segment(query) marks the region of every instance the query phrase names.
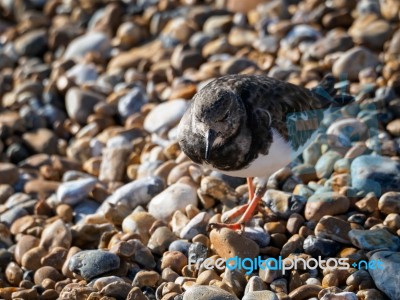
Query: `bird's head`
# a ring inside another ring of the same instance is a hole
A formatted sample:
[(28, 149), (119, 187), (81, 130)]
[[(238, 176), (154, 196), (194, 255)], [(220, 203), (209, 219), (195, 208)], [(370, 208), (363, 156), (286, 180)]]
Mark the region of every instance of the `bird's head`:
[(203, 159), (208, 161), (214, 148), (223, 145), (232, 136), (238, 131), (244, 114), (245, 109), (239, 97), (232, 90), (217, 88), (219, 89), (203, 89), (194, 97), (194, 118), (197, 118), (195, 123), (197, 128), (205, 140), (205, 151)]

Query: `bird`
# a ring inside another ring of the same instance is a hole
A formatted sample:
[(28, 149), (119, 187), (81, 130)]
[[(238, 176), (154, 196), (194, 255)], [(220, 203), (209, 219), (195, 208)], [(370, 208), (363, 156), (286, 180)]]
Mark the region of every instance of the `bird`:
[[(196, 93), (179, 123), (177, 137), (181, 150), (195, 163), (227, 175), (246, 178), (249, 190), (249, 203), (239, 207), (230, 215), (229, 220), (242, 215), (240, 219), (234, 223), (210, 223), (209, 228), (220, 228), (225, 227), (236, 230), (242, 230), (245, 223), (249, 221), (260, 202), (266, 190), (266, 182), (269, 177), (298, 157), (307, 146), (315, 139), (318, 132), (316, 124), (334, 108), (340, 107), (349, 103), (354, 99), (349, 95), (344, 94), (338, 95), (334, 85), (336, 80), (331, 74), (327, 74), (317, 86), (311, 89), (296, 85), (264, 75), (244, 75), (236, 74), (219, 77), (211, 81)], [(254, 177), (263, 178), (262, 183), (255, 188), (253, 182)]]

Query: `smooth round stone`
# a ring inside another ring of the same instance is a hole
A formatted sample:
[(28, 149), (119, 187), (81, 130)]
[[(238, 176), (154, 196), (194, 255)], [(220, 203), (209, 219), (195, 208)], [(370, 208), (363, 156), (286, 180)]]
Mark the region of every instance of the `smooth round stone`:
[(5, 211), (6, 212), (0, 214), (0, 222), (3, 223), (7, 226), (11, 226), (12, 223), (16, 220), (20, 218), (29, 214), (29, 213), (25, 208), (18, 206), (17, 206)]
[(318, 143), (312, 143), (307, 147), (306, 147), (302, 154), (303, 158), (305, 164), (314, 166), (317, 162), (321, 156), (321, 145)]
[(384, 43), (390, 38), (392, 31), (390, 23), (385, 20), (381, 19), (374, 15), (364, 15), (366, 16), (361, 16), (355, 20), (351, 26), (348, 31), (352, 37), (354, 42), (358, 44), (363, 44), (370, 48), (375, 49), (382, 49)]
[(76, 83), (80, 85), (85, 83), (94, 82), (97, 80), (98, 76), (97, 69), (96, 71), (96, 66), (93, 64), (77, 64), (71, 68), (66, 72), (66, 76), (71, 79)]
[(106, 286), (111, 283), (116, 282), (123, 282), (125, 281), (121, 278), (116, 276), (105, 276), (107, 277), (103, 277), (96, 279), (95, 279), (89, 283), (92, 286), (99, 290), (103, 289)]
[(57, 200), (63, 203), (73, 206), (77, 204), (81, 201), (86, 198), (93, 189), (96, 184), (97, 180), (93, 178), (83, 178), (76, 180), (62, 183), (57, 190)]
[(215, 15), (217, 16), (212, 16), (207, 19), (203, 26), (203, 31), (207, 34), (213, 35), (217, 35), (225, 33), (228, 33), (232, 25), (232, 16), (230, 15)]
[(332, 257), (336, 256), (337, 252), (340, 250), (341, 246), (340, 244), (334, 241), (328, 239), (320, 238), (313, 236), (309, 235), (304, 241), (303, 246), (305, 253), (309, 254), (314, 257), (322, 256), (323, 257)]
[(369, 68), (375, 68), (379, 63), (378, 57), (367, 49), (363, 47), (354, 47), (341, 55), (335, 62), (332, 69), (333, 73), (335, 77), (340, 78), (342, 74), (346, 74), (349, 80), (357, 80), (359, 72), (364, 69)]
[(141, 108), (144, 104), (148, 102), (148, 99), (146, 94), (142, 88), (138, 87), (134, 87), (125, 95), (120, 98), (118, 102), (118, 112), (121, 117), (126, 118), (135, 113), (139, 112)]
[(58, 272), (54, 267), (50, 266), (45, 266), (40, 268), (35, 272), (34, 279), (35, 284), (40, 285), (42, 284), (43, 280), (48, 279), (50, 279), (54, 281), (55, 282), (57, 282), (63, 279), (64, 278), (63, 275)]
[(182, 253), (178, 251), (165, 251), (162, 258), (161, 269), (170, 268), (179, 274), (181, 274), (181, 272), (182, 268), (186, 266), (188, 264), (188, 260), (186, 256)]
[(199, 286), (194, 286), (190, 288), (185, 292), (183, 296), (183, 300), (240, 300), (234, 295), (233, 295), (222, 289), (214, 286), (208, 286), (203, 285)]
[(359, 299), (355, 293), (351, 292), (347, 292), (333, 293), (329, 292), (325, 294), (319, 299), (322, 300), (357, 300)]
[(312, 195), (308, 200), (305, 207), (304, 215), (307, 220), (315, 221), (319, 221), (323, 216), (328, 215), (335, 215), (345, 213), (349, 209), (350, 203), (348, 198), (338, 193), (334, 192), (323, 192), (316, 194)]
[(382, 251), (373, 253), (370, 257), (370, 260), (378, 261), (379, 260), (382, 264), (383, 268), (369, 268), (368, 270), (376, 285), (378, 289), (385, 293), (390, 299), (400, 299), (400, 289), (398, 288), (398, 284), (400, 281), (400, 252)]
[(127, 233), (136, 233), (140, 235), (144, 243), (148, 243), (147, 242), (150, 237), (149, 231), (152, 225), (156, 220), (152, 215), (146, 212), (132, 212), (131, 214), (124, 218), (123, 222), (122, 223), (122, 230)]
[(99, 276), (108, 272), (118, 269), (120, 265), (120, 258), (116, 255), (110, 252), (105, 251), (101, 250), (85, 250), (75, 254), (70, 258), (68, 266), (69, 270), (79, 275), (88, 281), (95, 277)]
[(81, 124), (86, 124), (87, 119), (89, 115), (93, 113), (94, 106), (99, 102), (100, 102), (104, 99), (100, 95), (90, 91), (85, 91), (80, 89), (76, 87), (71, 87), (67, 92), (65, 96), (65, 100), (66, 110), (68, 115), (72, 120), (76, 121)]
[(361, 249), (370, 251), (385, 248), (387, 248), (392, 251), (398, 251), (400, 248), (400, 238), (391, 234), (385, 229), (361, 230), (357, 229), (353, 229), (349, 232), (349, 236), (353, 245)]
[(153, 109), (150, 112), (146, 117), (143, 126), (145, 130), (151, 133), (157, 132), (164, 129), (169, 129), (175, 126), (180, 120), (188, 107), (188, 102), (184, 100), (180, 99), (176, 99), (165, 102), (158, 105)]
[(11, 185), (15, 184), (18, 180), (19, 175), (18, 174), (18, 169), (14, 164), (8, 163), (0, 163), (0, 180), (1, 184), (6, 184)]
[(263, 198), (266, 206), (271, 209), (271, 211), (279, 217), (287, 219), (294, 213), (300, 212), (303, 208), (307, 200), (301, 196), (276, 190), (267, 190)]
[(307, 52), (310, 56), (319, 59), (323, 59), (329, 54), (336, 52), (342, 52), (346, 51), (352, 47), (353, 43), (352, 39), (345, 31), (333, 29), (333, 30), (329, 31), (327, 35), (316, 42), (310, 46)]
[(368, 132), (368, 128), (365, 123), (362, 122), (355, 118), (346, 118), (337, 121), (330, 125), (327, 131), (327, 135), (333, 135), (337, 137), (336, 145), (339, 146), (350, 147), (352, 142), (365, 140), (368, 136), (367, 137)]
[(135, 286), (142, 288), (145, 287), (151, 287), (155, 288), (158, 284), (160, 279), (160, 275), (156, 272), (154, 271), (150, 271), (140, 270), (136, 275), (132, 282), (132, 285)]
[(400, 135), (400, 119), (396, 119), (388, 123), (386, 128), (388, 132), (392, 135), (396, 137), (399, 137)]
[(156, 196), (151, 200), (148, 206), (148, 211), (156, 218), (165, 221), (169, 221), (174, 213), (175, 211), (179, 210), (183, 212), (188, 205), (197, 206), (197, 192), (195, 188), (187, 184), (181, 183), (176, 183), (171, 185), (166, 189)]
[(335, 162), (341, 158), (342, 158), (340, 154), (339, 153), (335, 151), (329, 150), (320, 157), (317, 162), (315, 166), (316, 172), (318, 178), (328, 178), (332, 174), (334, 167)]
[(74, 208), (74, 221), (76, 224), (85, 219), (86, 216), (90, 215), (95, 214), (100, 205), (97, 201), (89, 200), (90, 199), (86, 199), (78, 203)]
[(117, 146), (110, 148), (103, 149), (103, 155), (101, 164), (100, 169), (99, 180), (103, 182), (113, 182), (117, 181), (122, 182), (126, 173), (127, 161), (128, 163), (130, 153), (132, 152), (131, 145), (127, 146)]
[(188, 224), (182, 229), (180, 234), (180, 238), (190, 240), (194, 237), (199, 234), (207, 234), (207, 226), (210, 219), (209, 213), (205, 212), (200, 212), (200, 213), (190, 220)]
[(232, 230), (225, 228), (218, 230), (212, 230), (210, 234), (210, 240), (216, 251), (218, 255), (223, 258), (227, 258), (237, 256), (241, 258), (252, 258), (256, 257), (259, 253), (259, 247), (256, 242)]
[(348, 235), (351, 228), (349, 223), (343, 220), (336, 217), (328, 216), (323, 216), (315, 227), (315, 235), (320, 238), (330, 239), (331, 240), (346, 244), (350, 244), (351, 242)]
[(182, 253), (186, 256), (188, 257), (189, 249), (189, 248), (191, 245), (191, 243), (185, 240), (175, 240), (177, 241), (173, 241), (169, 246), (168, 250), (171, 251), (178, 251)]
[(107, 198), (101, 206), (98, 211), (100, 212), (104, 212), (107, 203), (116, 204), (123, 204), (131, 209), (135, 209), (138, 205), (145, 205), (156, 195), (161, 192), (164, 188), (164, 183), (159, 177), (153, 176), (151, 177), (147, 177), (136, 180), (124, 185), (116, 190), (112, 195)]
[(220, 71), (222, 75), (237, 74), (249, 68), (256, 68), (257, 70), (257, 66), (252, 60), (245, 58), (233, 58), (228, 60), (221, 65), (221, 71)]
[(263, 230), (264, 229), (258, 226), (256, 227), (247, 227), (246, 225), (243, 235), (248, 238), (254, 241), (262, 248), (268, 246), (268, 245), (270, 241), (270, 237), (269, 233)]
[(302, 25), (304, 24), (300, 25), (297, 25), (290, 30), (289, 32), (281, 42), (281, 45), (288, 45), (291, 47), (295, 47), (299, 45), (302, 41), (315, 41), (322, 37), (321, 33), (319, 31), (308, 25)]
[(167, 250), (170, 244), (174, 241), (178, 239), (168, 227), (164, 226), (160, 227), (158, 227), (151, 236), (147, 244), (147, 247), (154, 253), (161, 255)]
[(65, 224), (61, 219), (59, 219), (49, 224), (45, 227), (41, 236), (40, 245), (42, 247), (49, 250), (49, 251), (56, 247), (62, 247), (68, 249), (71, 247), (72, 241), (72, 236), (70, 227)]
[(395, 213), (399, 214), (400, 212), (400, 192), (387, 192), (381, 196), (378, 203), (378, 207), (380, 211), (386, 214)]
[(366, 155), (355, 158), (351, 165), (351, 171), (352, 185), (353, 187), (366, 193), (373, 192), (378, 197), (387, 192), (392, 191), (400, 191), (400, 163), (389, 158), (376, 155)]
[(245, 291), (245, 295), (250, 292), (260, 291), (267, 290), (267, 287), (264, 281), (258, 276), (253, 276), (251, 277), (250, 277), (246, 285)]
[(293, 175), (294, 175), (299, 178), (302, 182), (307, 183), (310, 181), (317, 181), (318, 179), (315, 168), (314, 166), (305, 164), (301, 164), (292, 168)]
[(17, 38), (14, 43), (15, 49), (17, 53), (21, 56), (28, 56), (33, 57), (42, 55), (46, 51), (48, 40), (48, 35), (46, 31), (42, 29), (38, 29), (36, 30), (31, 30)]
[(277, 300), (279, 299), (275, 293), (271, 291), (266, 290), (264, 291), (253, 291), (246, 294), (244, 296), (242, 299), (243, 300)]
[(82, 58), (88, 53), (94, 51), (99, 54), (104, 58), (108, 58), (111, 48), (111, 42), (108, 36), (105, 33), (93, 31), (85, 34), (74, 39), (68, 46), (63, 56), (64, 59)]

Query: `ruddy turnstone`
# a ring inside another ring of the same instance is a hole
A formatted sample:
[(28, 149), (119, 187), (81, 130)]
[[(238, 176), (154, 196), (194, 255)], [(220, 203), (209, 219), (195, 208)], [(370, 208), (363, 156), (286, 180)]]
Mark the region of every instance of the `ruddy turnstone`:
[[(333, 106), (340, 106), (349, 102), (350, 97), (335, 97), (334, 79), (331, 75), (327, 75), (316, 88), (310, 90), (286, 82), (260, 75), (230, 75), (216, 79), (209, 83), (194, 96), (190, 106), (184, 115), (179, 125), (178, 136), (180, 146), (183, 151), (192, 161), (231, 176), (246, 177), (249, 187), (249, 196), (251, 200), (248, 204), (237, 209), (230, 217), (236, 217), (243, 214), (238, 222), (231, 224), (223, 223), (211, 224), (211, 227), (228, 227), (234, 229), (240, 229), (252, 216), (266, 189), (266, 184), (259, 185), (255, 191), (252, 182), (252, 177), (259, 177), (267, 179), (270, 175), (287, 165), (302, 152), (305, 147), (315, 138), (316, 129), (315, 122), (309, 122), (314, 112), (323, 111)], [(295, 121), (290, 123), (291, 119)]]

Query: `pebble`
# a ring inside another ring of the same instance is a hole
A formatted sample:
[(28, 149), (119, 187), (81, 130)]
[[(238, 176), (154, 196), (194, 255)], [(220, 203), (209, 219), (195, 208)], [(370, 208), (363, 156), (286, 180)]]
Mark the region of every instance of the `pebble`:
[(207, 232), (207, 226), (210, 219), (210, 217), (208, 213), (204, 212), (200, 212), (200, 213), (190, 220), (186, 226), (181, 230), (180, 234), (180, 238), (190, 240), (199, 234), (206, 234)]
[(147, 177), (136, 180), (126, 184), (117, 189), (113, 194), (106, 199), (98, 211), (100, 212), (104, 212), (107, 203), (114, 204), (122, 204), (131, 209), (131, 210), (135, 208), (140, 205), (146, 205), (152, 198), (163, 190), (164, 184), (162, 180), (158, 177)]
[(130, 91), (119, 99), (118, 104), (118, 112), (119, 114), (122, 118), (126, 118), (135, 113), (139, 112), (141, 108), (144, 104), (148, 102), (147, 96), (146, 95), (142, 88), (137, 87), (133, 87)]
[(369, 268), (368, 271), (373, 279), (376, 286), (383, 292), (391, 299), (398, 299), (400, 296), (400, 292), (397, 284), (400, 280), (398, 271), (400, 266), (400, 256), (399, 252), (385, 251), (377, 251), (370, 256), (370, 260), (380, 261), (384, 267), (383, 269), (378, 267), (376, 268)]
[(72, 238), (71, 229), (60, 219), (49, 224), (45, 227), (41, 236), (40, 242), (40, 246), (46, 249), (51, 250), (57, 247), (63, 247), (67, 249), (71, 247), (72, 242)]
[(242, 299), (243, 300), (276, 300), (280, 299), (276, 296), (276, 294), (270, 291), (266, 290), (264, 291), (253, 291), (246, 294), (244, 296)]
[(368, 68), (375, 68), (379, 63), (379, 61), (375, 54), (374, 54), (366, 48), (362, 47), (354, 47), (343, 53), (335, 62), (332, 69), (334, 76), (339, 77), (343, 74), (346, 74), (346, 77), (350, 80), (358, 80), (358, 73), (362, 70)]
[(351, 227), (349, 223), (339, 218), (330, 216), (325, 216), (320, 219), (315, 228), (315, 234), (317, 237), (329, 239), (339, 242), (339, 243), (350, 244), (349, 234)]
[(147, 246), (151, 251), (160, 255), (166, 251), (172, 242), (178, 239), (172, 232), (169, 228), (165, 226), (162, 226), (157, 228), (151, 236), (147, 244)]
[(105, 251), (101, 250), (85, 250), (77, 253), (72, 256), (69, 260), (68, 269), (88, 281), (96, 277), (114, 270), (118, 269), (120, 265), (120, 260), (118, 256), (110, 252)]
[(307, 220), (317, 221), (321, 219), (324, 215), (335, 215), (345, 213), (349, 208), (350, 202), (348, 198), (339, 194), (335, 192), (325, 192), (312, 195), (307, 201), (304, 212), (304, 215)]
[(193, 286), (185, 292), (183, 296), (183, 300), (237, 300), (240, 298), (238, 298), (234, 295), (233, 295), (222, 289), (214, 286)]
[(332, 293), (329, 292), (325, 294), (324, 295), (322, 298), (319, 299), (324, 300), (356, 300), (358, 299), (357, 295), (351, 292)]
[(0, 163), (0, 183), (2, 184), (6, 184), (11, 185), (15, 184), (18, 180), (19, 175), (18, 174), (18, 168), (14, 165), (10, 163)]
[(378, 249), (387, 248), (392, 251), (398, 251), (400, 248), (400, 238), (391, 234), (385, 229), (361, 230), (357, 229), (353, 229), (348, 233), (352, 243), (357, 247), (364, 250), (376, 250)]
[(179, 122), (182, 117), (188, 106), (187, 101), (180, 99), (175, 99), (160, 104), (155, 107), (146, 117), (143, 125), (145, 130), (151, 133), (158, 132), (161, 130), (166, 130), (174, 127)]
[(139, 211), (137, 212), (133, 212), (126, 217), (124, 219), (122, 223), (122, 228), (124, 232), (129, 233), (135, 233), (139, 235), (144, 243), (148, 243), (147, 242), (150, 237), (150, 236), (149, 232), (152, 225), (156, 220), (152, 215), (146, 212), (143, 212)]
[(381, 212), (387, 214), (394, 213), (399, 214), (400, 212), (400, 192), (388, 192), (384, 194), (379, 198), (378, 207)]
[(87, 119), (92, 112), (95, 105), (104, 99), (98, 94), (90, 91), (86, 91), (82, 90), (77, 87), (71, 87), (67, 92), (65, 96), (65, 100), (66, 110), (68, 115), (72, 120), (77, 122), (82, 125), (87, 123)]
[(309, 254), (314, 257), (319, 257), (317, 256), (326, 257), (334, 257), (339, 251), (341, 247), (339, 243), (336, 242), (329, 239), (321, 238), (313, 236), (308, 236), (304, 241), (303, 246), (305, 253)]
[(168, 221), (170, 220), (175, 211), (179, 210), (182, 211), (189, 205), (197, 206), (197, 194), (196, 189), (191, 186), (187, 184), (181, 183), (175, 183), (171, 185), (152, 199), (151, 200), (148, 206), (148, 211), (157, 219)]
[(94, 51), (100, 55), (104, 58), (106, 58), (109, 56), (111, 48), (111, 42), (108, 36), (101, 32), (90, 32), (76, 38), (70, 43), (65, 51), (64, 56), (63, 54), (64, 59), (80, 59), (84, 57), (88, 53)]
[(276, 190), (267, 190), (263, 198), (263, 201), (267, 207), (271, 209), (271, 211), (279, 217), (287, 219), (294, 213), (300, 212), (303, 208), (307, 200), (301, 196)]
[(341, 156), (338, 152), (330, 150), (323, 154), (318, 160), (315, 165), (316, 175), (320, 178), (329, 178), (332, 173), (334, 168), (334, 164), (341, 158)]
[(390, 191), (399, 191), (400, 181), (399, 173), (400, 169), (400, 164), (386, 157), (369, 155), (358, 156), (352, 163), (351, 168), (352, 186), (367, 193), (372, 192), (379, 197), (383, 194)]
[(236, 256), (242, 258), (253, 258), (257, 256), (259, 252), (259, 247), (257, 243), (241, 235), (236, 232), (225, 228), (218, 230), (212, 230), (210, 234), (210, 241), (214, 246), (217, 254), (223, 258), (227, 258)]
[(93, 189), (97, 181), (93, 178), (85, 178), (77, 180), (65, 182), (60, 185), (57, 190), (57, 199), (61, 202), (73, 206), (77, 204), (88, 196), (88, 195)]
[(40, 128), (30, 132), (24, 133), (22, 137), (27, 146), (37, 153), (56, 154), (58, 153), (58, 140), (56, 135), (51, 131), (45, 128)]

